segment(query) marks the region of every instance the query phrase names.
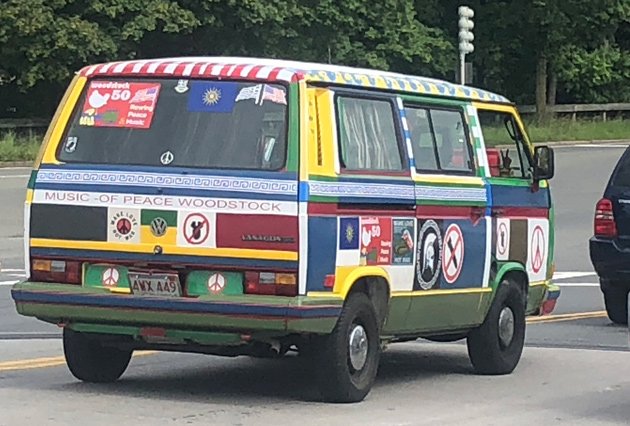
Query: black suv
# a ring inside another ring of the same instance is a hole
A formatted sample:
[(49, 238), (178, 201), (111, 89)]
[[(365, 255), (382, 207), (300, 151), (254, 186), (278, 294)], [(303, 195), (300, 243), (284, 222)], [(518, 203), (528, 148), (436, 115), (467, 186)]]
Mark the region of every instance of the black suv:
[(594, 235), (590, 240), (590, 255), (592, 263), (600, 279), (600, 286), (603, 293), (608, 316), (613, 323), (628, 324), (628, 295), (630, 288), (630, 146), (624, 153), (618, 162), (611, 176), (603, 197), (597, 204), (594, 221)]

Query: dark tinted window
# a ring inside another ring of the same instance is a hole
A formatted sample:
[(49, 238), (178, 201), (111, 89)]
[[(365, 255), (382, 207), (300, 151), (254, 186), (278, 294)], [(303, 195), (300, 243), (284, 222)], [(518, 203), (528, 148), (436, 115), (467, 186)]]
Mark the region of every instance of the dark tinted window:
[(630, 187), (630, 147), (624, 154), (619, 161), (616, 167), (611, 184), (615, 186), (619, 186)]
[(413, 152), (417, 170), (422, 172), (430, 171), (471, 173), (474, 169), (464, 119), (461, 111), (423, 107), (407, 106), (406, 113), (411, 139)]
[(285, 165), (287, 100), (286, 89), (278, 85), (218, 81), (150, 80), (131, 79), (111, 81), (95, 80), (89, 83), (78, 104), (58, 154), (60, 161), (73, 162), (217, 168), (278, 169)]

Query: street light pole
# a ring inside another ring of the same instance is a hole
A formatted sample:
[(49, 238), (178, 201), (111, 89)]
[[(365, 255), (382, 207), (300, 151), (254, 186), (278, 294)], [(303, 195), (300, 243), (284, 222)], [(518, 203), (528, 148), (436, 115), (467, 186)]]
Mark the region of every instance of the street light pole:
[(466, 84), (465, 71), (465, 59), (466, 55), (474, 51), (474, 47), (473, 43), (474, 39), (474, 35), (472, 31), (474, 27), (473, 16), (474, 18), (474, 11), (470, 8), (466, 6), (460, 6), (458, 9), (459, 21), (458, 19), (459, 33), (459, 42), (460, 74), (459, 72), (460, 82), (462, 85)]

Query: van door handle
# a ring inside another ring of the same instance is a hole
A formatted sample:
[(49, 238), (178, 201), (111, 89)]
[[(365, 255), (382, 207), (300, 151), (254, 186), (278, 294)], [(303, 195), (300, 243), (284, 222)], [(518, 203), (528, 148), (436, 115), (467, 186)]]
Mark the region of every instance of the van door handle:
[(476, 222), (483, 217), (485, 212), (485, 208), (477, 207), (472, 207), (470, 213), (471, 221)]

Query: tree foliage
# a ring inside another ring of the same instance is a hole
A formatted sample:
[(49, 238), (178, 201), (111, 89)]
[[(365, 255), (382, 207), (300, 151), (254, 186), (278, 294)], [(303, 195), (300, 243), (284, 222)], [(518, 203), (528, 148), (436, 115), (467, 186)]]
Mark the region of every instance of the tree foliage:
[[(109, 0), (0, 0), (0, 116), (10, 105), (19, 105), (22, 112), (48, 114), (40, 100), (57, 98), (74, 71), (89, 63), (137, 58), (191, 55), (241, 55), (284, 58), (371, 67), (453, 80), (457, 57), (457, 7), (464, 2), (475, 10), (475, 52), (468, 57), (475, 69), (475, 85), (500, 92), (521, 103), (534, 102), (535, 93), (547, 88), (563, 102), (630, 101), (630, 0), (395, 0), (368, 1), (364, 0)], [(22, 101), (20, 93), (39, 94), (33, 101)]]

